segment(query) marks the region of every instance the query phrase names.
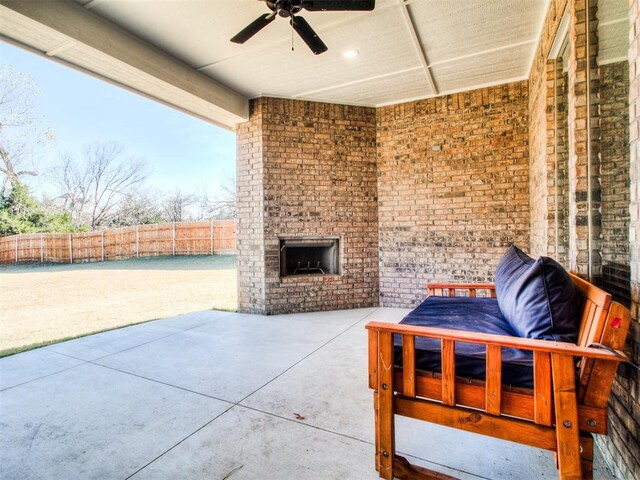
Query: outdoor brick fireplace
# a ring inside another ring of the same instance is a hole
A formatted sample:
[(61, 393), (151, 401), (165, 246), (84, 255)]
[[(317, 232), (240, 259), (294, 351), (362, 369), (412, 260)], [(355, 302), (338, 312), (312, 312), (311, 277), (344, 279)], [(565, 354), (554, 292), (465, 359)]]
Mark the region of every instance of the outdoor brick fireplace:
[(280, 238), (280, 276), (283, 277), (299, 275), (340, 275), (340, 252), (339, 247), (340, 243), (338, 237), (296, 237), (294, 238)]
[(376, 109), (271, 98), (260, 98), (251, 101), (251, 121), (238, 126), (238, 162), (237, 183), (242, 195), (238, 195), (238, 309), (243, 312), (271, 314), (378, 306), (378, 225), (376, 147)]

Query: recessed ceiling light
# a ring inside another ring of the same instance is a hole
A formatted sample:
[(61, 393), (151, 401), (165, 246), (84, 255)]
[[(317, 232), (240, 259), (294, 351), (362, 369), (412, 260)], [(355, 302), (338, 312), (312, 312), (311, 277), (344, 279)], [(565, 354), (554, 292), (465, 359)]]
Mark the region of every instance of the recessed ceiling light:
[(344, 51), (343, 56), (346, 58), (354, 58), (358, 56), (359, 55), (359, 51), (354, 49), (350, 49), (352, 50), (348, 50)]

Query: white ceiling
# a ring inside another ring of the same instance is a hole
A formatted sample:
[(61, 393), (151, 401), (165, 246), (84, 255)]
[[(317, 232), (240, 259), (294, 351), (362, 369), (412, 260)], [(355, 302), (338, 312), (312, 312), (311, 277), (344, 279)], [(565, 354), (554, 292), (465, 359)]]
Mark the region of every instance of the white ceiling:
[[(279, 17), (242, 46), (228, 40), (260, 15), (270, 11), (261, 0), (0, 0), (0, 38), (117, 84), (229, 129), (248, 116), (248, 97), (271, 96), (366, 106), (380, 106), (527, 79), (550, 0), (377, 0), (374, 12), (301, 12), (330, 49), (324, 54), (315, 57), (297, 35), (293, 35), (287, 20)], [(625, 60), (628, 48), (628, 0), (598, 0), (599, 64)], [(344, 58), (343, 51), (356, 48), (361, 54), (353, 59)]]
[(597, 13), (598, 21), (598, 64), (604, 64), (628, 60), (629, 34), (628, 26), (629, 24), (629, 4), (628, 0), (599, 0)]
[[(527, 78), (531, 62), (547, 7), (547, 0), (377, 0), (374, 12), (301, 12), (329, 48), (329, 52), (314, 56), (298, 37), (294, 36), (295, 51), (291, 51), (291, 29), (285, 19), (279, 18), (243, 45), (232, 44), (229, 39), (253, 20), (268, 10), (264, 3), (256, 0), (74, 0), (86, 8), (131, 32), (249, 98), (263, 95), (371, 106), (376, 106), (460, 91)], [(361, 54), (351, 61), (342, 55), (346, 49), (357, 49)]]

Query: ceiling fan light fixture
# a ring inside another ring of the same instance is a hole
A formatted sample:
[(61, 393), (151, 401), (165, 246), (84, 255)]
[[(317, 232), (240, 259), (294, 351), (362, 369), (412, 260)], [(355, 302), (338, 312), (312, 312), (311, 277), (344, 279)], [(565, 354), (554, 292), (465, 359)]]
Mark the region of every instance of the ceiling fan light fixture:
[(348, 59), (352, 59), (358, 57), (360, 52), (358, 50), (354, 49), (349, 49), (343, 52), (343, 56)]

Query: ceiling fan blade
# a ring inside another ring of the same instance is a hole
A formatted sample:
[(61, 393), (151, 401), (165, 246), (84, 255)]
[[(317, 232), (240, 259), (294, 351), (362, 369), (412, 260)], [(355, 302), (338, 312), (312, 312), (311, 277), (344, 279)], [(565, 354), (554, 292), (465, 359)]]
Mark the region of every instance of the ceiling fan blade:
[(298, 34), (312, 51), (314, 54), (318, 55), (327, 51), (328, 50), (327, 46), (323, 42), (305, 19), (301, 17), (296, 16), (291, 18), (290, 22), (292, 26)]
[(375, 9), (375, 0), (302, 0), (301, 7), (309, 11), (370, 11)]
[(231, 42), (242, 44), (248, 40), (273, 21), (275, 20), (275, 13), (265, 14), (260, 17), (254, 21), (237, 34), (232, 38), (231, 37)]

